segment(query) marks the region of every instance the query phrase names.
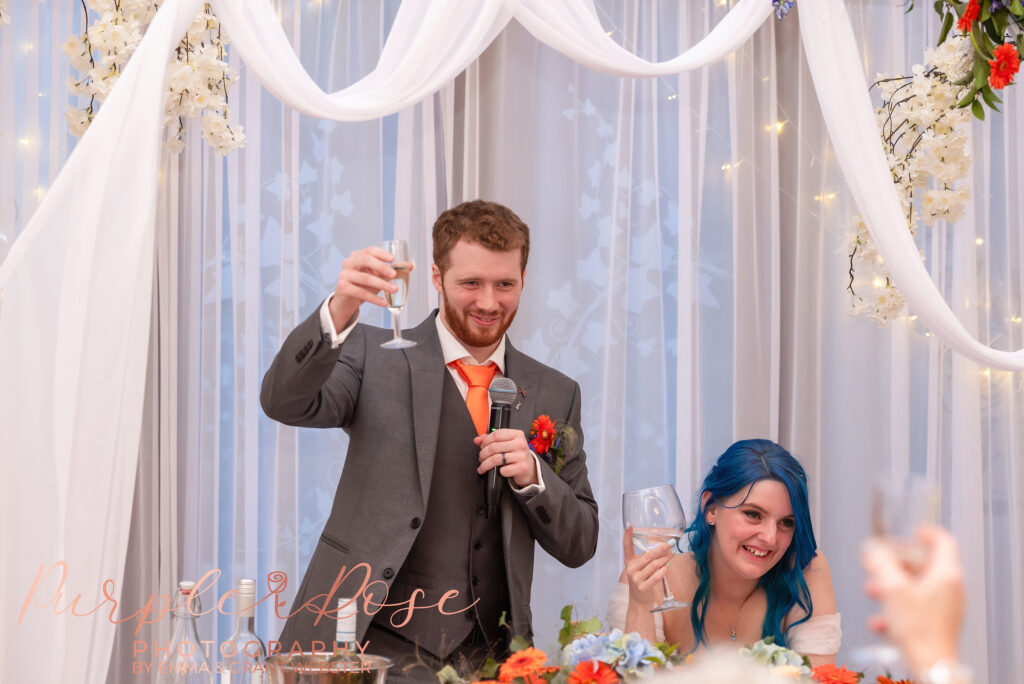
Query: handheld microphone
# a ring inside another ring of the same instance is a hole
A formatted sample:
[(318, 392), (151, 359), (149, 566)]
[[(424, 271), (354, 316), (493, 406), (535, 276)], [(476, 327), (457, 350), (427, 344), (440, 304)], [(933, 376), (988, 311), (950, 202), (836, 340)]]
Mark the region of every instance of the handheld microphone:
[[(516, 397), (517, 389), (515, 382), (506, 377), (495, 377), (489, 385), (488, 392), (491, 403), (489, 418), (488, 433), (508, 427), (510, 423), (512, 405)], [(495, 466), (486, 476), (484, 493), (488, 519), (494, 517), (497, 513), (498, 504), (502, 489), (501, 484), (500, 466)]]

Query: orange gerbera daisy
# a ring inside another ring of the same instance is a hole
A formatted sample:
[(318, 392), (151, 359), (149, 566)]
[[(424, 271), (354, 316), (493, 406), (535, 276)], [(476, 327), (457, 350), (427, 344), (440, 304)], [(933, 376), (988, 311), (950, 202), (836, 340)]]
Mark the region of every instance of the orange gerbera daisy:
[(812, 676), (815, 681), (827, 684), (857, 684), (860, 680), (862, 676), (858, 673), (849, 671), (844, 667), (840, 667), (830, 664), (824, 664), (812, 669)]
[(990, 69), (989, 83), (993, 89), (1001, 89), (1012, 83), (1015, 75), (1019, 70), (1020, 62), (1016, 47), (1012, 44), (1008, 43), (996, 47), (994, 51), (994, 59), (988, 61)]
[(581, 661), (569, 675), (568, 678), (568, 684), (614, 684), (619, 681), (619, 677), (615, 671), (605, 663), (597, 660)]
[(876, 682), (876, 684), (914, 684), (910, 679), (893, 680), (887, 677), (882, 675), (878, 675)]
[(956, 28), (965, 34), (970, 31), (973, 23), (978, 17), (981, 9), (979, 0), (969, 0), (968, 4), (958, 21)]
[(555, 437), (555, 425), (549, 415), (542, 414), (533, 421), (531, 428), (530, 448), (538, 455), (547, 453), (553, 442)]
[(518, 677), (531, 680), (534, 673), (543, 668), (547, 660), (547, 656), (543, 651), (530, 647), (511, 654), (500, 667), (499, 678), (502, 682), (511, 682)]

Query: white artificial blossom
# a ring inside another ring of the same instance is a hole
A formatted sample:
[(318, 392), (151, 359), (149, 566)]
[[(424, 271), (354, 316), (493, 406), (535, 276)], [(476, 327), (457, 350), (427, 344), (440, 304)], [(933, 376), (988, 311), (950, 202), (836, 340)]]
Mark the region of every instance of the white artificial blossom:
[[(876, 82), (882, 96), (882, 105), (875, 110), (889, 166), (911, 234), (915, 234), (919, 224), (932, 226), (938, 221), (956, 222), (962, 217), (970, 195), (969, 187), (958, 183), (968, 175), (971, 162), (967, 131), (971, 116), (969, 109), (956, 106), (966, 87), (955, 83), (970, 76), (973, 58), (971, 41), (963, 36), (954, 36), (935, 49), (925, 51), (925, 65), (914, 65), (911, 76), (877, 75)], [(869, 234), (862, 216), (852, 217), (849, 247), (849, 282), (847, 288), (852, 297), (850, 314), (868, 316), (883, 325), (900, 316), (905, 311), (905, 302)]]
[(6, 25), (11, 23), (10, 15), (8, 11), (6, 6), (7, 4), (6, 0), (0, 0), (0, 25)]
[[(229, 123), (229, 91), (239, 74), (225, 62), (227, 40), (222, 34), (220, 24), (207, 3), (195, 18), (177, 47), (169, 68), (165, 100), (165, 150), (179, 154), (184, 148), (184, 127), (186, 119), (201, 118), (203, 138), (219, 154), (224, 155), (246, 144), (242, 125)], [(68, 80), (69, 93), (89, 98), (88, 104), (80, 108), (72, 107), (65, 113), (71, 134), (81, 136), (92, 122), (100, 103), (106, 99), (163, 0), (84, 0), (89, 25), (84, 34), (71, 36), (61, 47), (80, 76)]]

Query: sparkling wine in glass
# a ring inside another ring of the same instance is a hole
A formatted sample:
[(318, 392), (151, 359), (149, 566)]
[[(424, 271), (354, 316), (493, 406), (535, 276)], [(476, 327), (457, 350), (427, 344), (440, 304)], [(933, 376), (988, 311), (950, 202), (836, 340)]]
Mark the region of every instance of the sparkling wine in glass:
[[(624, 525), (632, 526), (633, 544), (639, 554), (666, 542), (672, 542), (674, 550), (677, 550), (677, 542), (682, 537), (686, 524), (685, 514), (674, 487), (670, 485), (664, 485), (624, 493), (622, 507)], [(688, 603), (676, 600), (671, 591), (666, 577), (662, 577), (664, 599), (662, 603), (652, 608), (651, 613), (687, 607)]]
[(400, 314), (406, 303), (408, 294), (409, 282), (409, 276), (414, 264), (408, 257), (408, 244), (403, 240), (390, 240), (381, 243), (381, 247), (395, 257), (390, 266), (396, 271), (396, 277), (390, 282), (398, 286), (398, 290), (394, 293), (384, 290), (384, 296), (392, 316), (393, 338), (381, 344), (382, 349), (398, 349), (416, 346), (416, 342), (401, 337), (400, 322)]
[[(920, 525), (938, 523), (940, 498), (934, 485), (917, 475), (904, 479), (886, 479), (876, 481), (872, 489), (871, 508), (871, 534), (875, 541), (886, 545), (891, 549), (909, 572), (914, 573), (920, 570), (927, 560), (927, 549), (916, 540), (915, 532)], [(851, 653), (851, 665), (862, 671), (874, 669), (880, 674), (890, 675), (907, 669), (897, 648), (892, 644), (874, 643), (854, 649)]]

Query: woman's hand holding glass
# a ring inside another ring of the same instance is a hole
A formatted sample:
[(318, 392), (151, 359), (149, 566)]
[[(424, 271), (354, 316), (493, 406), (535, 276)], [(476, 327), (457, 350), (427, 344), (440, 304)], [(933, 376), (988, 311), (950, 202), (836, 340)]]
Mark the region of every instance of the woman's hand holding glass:
[(656, 546), (637, 556), (634, 545), (632, 527), (627, 527), (623, 539), (623, 547), (625, 555), (625, 571), (629, 582), (630, 601), (642, 606), (652, 606), (663, 601), (664, 595), (662, 580), (667, 580), (668, 565), (673, 555), (673, 543), (667, 542)]

